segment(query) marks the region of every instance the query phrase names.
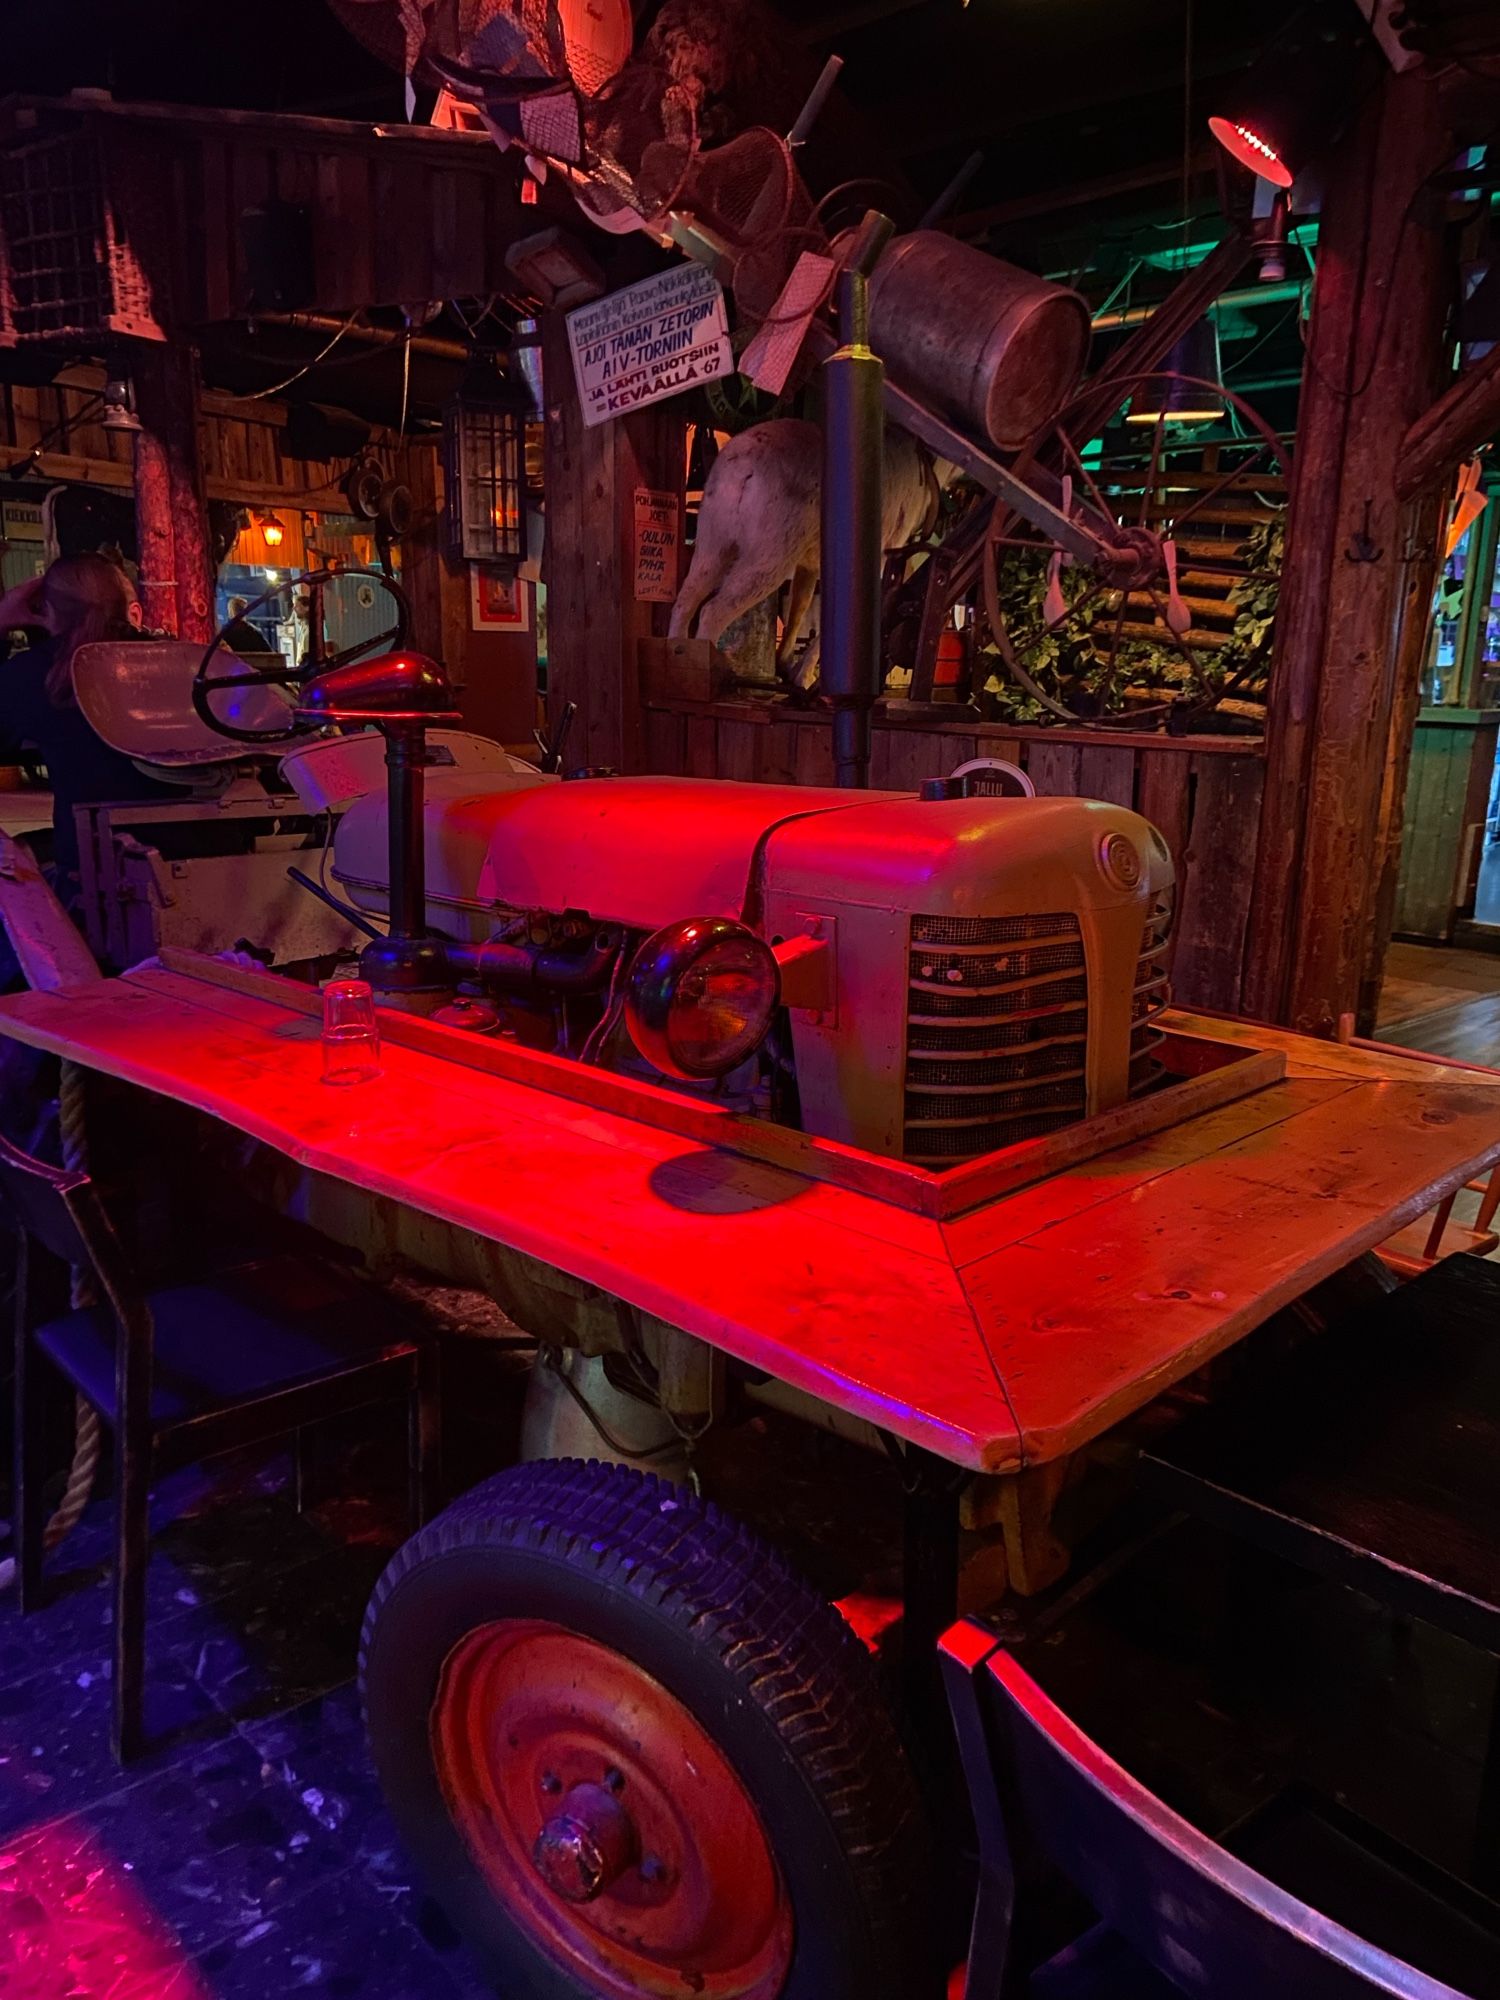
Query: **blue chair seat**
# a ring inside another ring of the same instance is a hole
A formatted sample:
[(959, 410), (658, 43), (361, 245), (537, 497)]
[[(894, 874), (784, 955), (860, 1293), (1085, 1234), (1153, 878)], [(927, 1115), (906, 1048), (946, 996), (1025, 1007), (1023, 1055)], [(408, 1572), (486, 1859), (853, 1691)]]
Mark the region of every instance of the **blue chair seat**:
[[(208, 1411), (231, 1408), (282, 1390), (415, 1351), (410, 1326), (379, 1291), (333, 1266), (309, 1258), (279, 1257), (239, 1268), (214, 1280), (161, 1289), (147, 1294), (155, 1329), (150, 1420), (158, 1434)], [(36, 1327), (36, 1344), (110, 1424), (117, 1422), (115, 1359), (118, 1335), (114, 1315), (107, 1305), (75, 1310)]]

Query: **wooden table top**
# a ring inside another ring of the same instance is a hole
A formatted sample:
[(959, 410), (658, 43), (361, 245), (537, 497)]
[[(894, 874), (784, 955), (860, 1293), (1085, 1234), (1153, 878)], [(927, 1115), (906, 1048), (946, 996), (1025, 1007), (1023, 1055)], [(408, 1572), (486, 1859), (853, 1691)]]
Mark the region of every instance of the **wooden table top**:
[(381, 1078), (348, 1090), (323, 1087), (318, 1024), (300, 1011), (174, 972), (142, 969), (121, 979), (0, 999), (0, 1033), (207, 1112), (308, 1167), (512, 1247), (596, 1285), (827, 1402), (972, 1469), (1001, 1472), (1057, 1457), (1092, 1439), (1500, 1157), (1500, 1076), (1241, 1024), (1176, 1016), (1183, 1029), (1286, 1051), (1286, 1080), (944, 1221), (547, 1091), (388, 1042)]

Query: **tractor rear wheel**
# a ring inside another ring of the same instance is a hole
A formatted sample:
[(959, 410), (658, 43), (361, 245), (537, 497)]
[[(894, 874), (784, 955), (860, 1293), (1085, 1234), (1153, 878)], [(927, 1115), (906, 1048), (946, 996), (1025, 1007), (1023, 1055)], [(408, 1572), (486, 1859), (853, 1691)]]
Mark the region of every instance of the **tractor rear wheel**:
[(400, 1549), (376, 1588), (365, 1622), (360, 1668), (370, 1742), (392, 1813), (431, 1890), (509, 2000), (907, 2000), (928, 1990), (919, 1945), (926, 1904), (918, 1790), (868, 1657), (838, 1615), (759, 1537), (693, 1493), (632, 1469), (566, 1460), (522, 1465), (480, 1486)]

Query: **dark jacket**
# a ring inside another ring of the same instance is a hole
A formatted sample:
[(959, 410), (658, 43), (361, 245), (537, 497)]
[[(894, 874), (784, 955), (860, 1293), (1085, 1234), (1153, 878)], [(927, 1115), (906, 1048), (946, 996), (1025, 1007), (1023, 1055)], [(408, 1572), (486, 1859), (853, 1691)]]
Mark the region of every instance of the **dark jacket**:
[(48, 696), (45, 680), (53, 659), (51, 640), (43, 639), (7, 660), (0, 658), (0, 762), (17, 762), (24, 747), (30, 747), (45, 765), (54, 799), (54, 859), (58, 874), (57, 891), (65, 902), (72, 902), (78, 890), (79, 853), (74, 808), (83, 803), (121, 803), (182, 795), (172, 787), (149, 778), (128, 758), (104, 743), (75, 704), (57, 707)]

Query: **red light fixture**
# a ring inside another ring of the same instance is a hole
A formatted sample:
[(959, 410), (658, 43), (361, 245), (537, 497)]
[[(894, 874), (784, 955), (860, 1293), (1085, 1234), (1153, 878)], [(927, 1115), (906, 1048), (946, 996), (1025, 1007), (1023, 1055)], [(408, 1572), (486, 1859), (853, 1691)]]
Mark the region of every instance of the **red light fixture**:
[(1213, 115), (1208, 122), (1211, 133), (1230, 153), (1253, 173), (1283, 189), (1290, 188), (1295, 176), (1272, 144), (1251, 127), (1228, 118)]
[(1341, 135), (1357, 100), (1362, 64), (1373, 48), (1368, 29), (1348, 0), (1312, 0), (1273, 38), (1247, 72), (1225, 88), (1207, 121), (1212, 134), (1230, 155), (1257, 176), (1284, 190)]

